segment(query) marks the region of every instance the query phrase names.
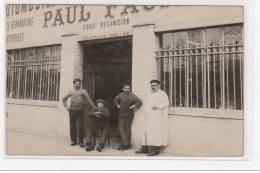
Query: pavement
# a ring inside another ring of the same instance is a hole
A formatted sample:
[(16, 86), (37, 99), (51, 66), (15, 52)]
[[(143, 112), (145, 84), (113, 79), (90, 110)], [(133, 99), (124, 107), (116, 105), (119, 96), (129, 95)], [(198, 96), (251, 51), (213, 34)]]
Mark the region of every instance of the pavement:
[(88, 152), (83, 148), (79, 147), (79, 145), (74, 146), (70, 146), (70, 140), (66, 139), (43, 136), (33, 134), (25, 133), (10, 131), (6, 131), (6, 155), (11, 157), (12, 156), (147, 156), (144, 154), (138, 155), (134, 153), (136, 149), (122, 150), (117, 150), (119, 142), (117, 138), (111, 138), (109, 147), (107, 143), (101, 153), (96, 150)]

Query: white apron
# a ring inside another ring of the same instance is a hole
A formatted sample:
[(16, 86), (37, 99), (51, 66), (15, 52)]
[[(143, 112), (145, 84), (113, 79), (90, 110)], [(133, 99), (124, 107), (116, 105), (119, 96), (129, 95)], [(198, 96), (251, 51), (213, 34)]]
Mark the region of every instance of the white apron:
[[(163, 146), (167, 146), (168, 140), (168, 110), (169, 102), (167, 94), (163, 91), (159, 89), (157, 92), (153, 93), (152, 92), (147, 95), (145, 102), (144, 114), (141, 133), (141, 137), (142, 145)], [(158, 108), (157, 110), (153, 110), (151, 107), (156, 105)]]

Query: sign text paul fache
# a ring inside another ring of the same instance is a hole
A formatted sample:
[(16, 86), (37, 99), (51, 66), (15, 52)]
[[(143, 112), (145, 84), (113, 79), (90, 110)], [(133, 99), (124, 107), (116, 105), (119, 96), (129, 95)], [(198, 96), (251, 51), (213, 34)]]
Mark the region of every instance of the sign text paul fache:
[[(58, 26), (63, 25), (66, 23), (70, 24), (76, 22), (76, 21), (80, 23), (88, 21), (91, 17), (91, 13), (92, 12), (87, 9), (88, 5), (71, 5), (66, 7), (65, 12), (64, 14), (63, 9), (64, 8), (57, 8), (54, 10), (50, 10), (43, 12), (44, 16), (44, 23), (42, 27), (46, 28), (50, 26)], [(42, 9), (49, 9), (50, 7), (54, 7), (57, 5), (38, 5), (32, 4), (30, 5), (7, 5), (6, 8), (6, 17), (10, 16), (17, 15), (21, 13), (26, 13), (39, 10)], [(128, 15), (129, 11), (132, 14), (137, 14), (141, 10), (143, 10), (147, 12), (151, 11), (155, 8), (166, 8), (169, 6), (144, 6), (126, 5), (128, 6), (123, 6), (123, 10), (120, 13), (121, 17), (122, 16)], [(105, 7), (105, 11), (104, 18), (113, 19), (115, 10), (117, 10), (117, 6), (115, 5), (108, 5), (106, 6)]]

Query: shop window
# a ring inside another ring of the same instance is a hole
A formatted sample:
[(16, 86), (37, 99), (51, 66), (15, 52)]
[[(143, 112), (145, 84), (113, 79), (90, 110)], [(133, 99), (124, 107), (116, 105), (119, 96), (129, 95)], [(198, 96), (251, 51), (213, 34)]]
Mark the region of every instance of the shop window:
[(220, 109), (230, 109), (243, 110), (243, 44), (242, 25), (233, 25), (231, 26), (226, 26), (189, 30), (164, 33), (159, 34), (161, 50), (156, 51), (157, 68), (158, 70), (158, 76), (161, 81), (161, 89), (168, 93), (171, 107), (190, 107), (197, 108)]
[(7, 69), (6, 96), (8, 98), (17, 99), (34, 100), (55, 101), (59, 100), (60, 74), (61, 48), (60, 44), (57, 46), (53, 46), (33, 48), (16, 50), (7, 50), (7, 61), (6, 65)]

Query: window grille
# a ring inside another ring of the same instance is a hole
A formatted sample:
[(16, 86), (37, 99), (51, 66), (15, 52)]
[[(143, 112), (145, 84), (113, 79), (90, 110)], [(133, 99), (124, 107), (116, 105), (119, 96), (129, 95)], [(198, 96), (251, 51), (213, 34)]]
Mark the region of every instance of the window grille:
[(157, 67), (158, 71), (158, 76), (161, 81), (161, 88), (169, 95), (170, 101), (170, 105), (173, 107), (190, 107), (197, 108), (220, 109), (230, 109), (243, 110), (243, 55), (242, 32), (242, 25), (236, 25), (234, 26), (230, 26), (211, 28), (184, 31), (178, 32), (164, 33), (160, 35), (160, 39), (161, 49), (156, 52)]
[(61, 45), (52, 46), (32, 48), (16, 50), (8, 50), (6, 56), (7, 54), (7, 61), (6, 66), (7, 70), (6, 89), (6, 97), (14, 99), (38, 100), (51, 101), (59, 101), (60, 75), (61, 49)]

